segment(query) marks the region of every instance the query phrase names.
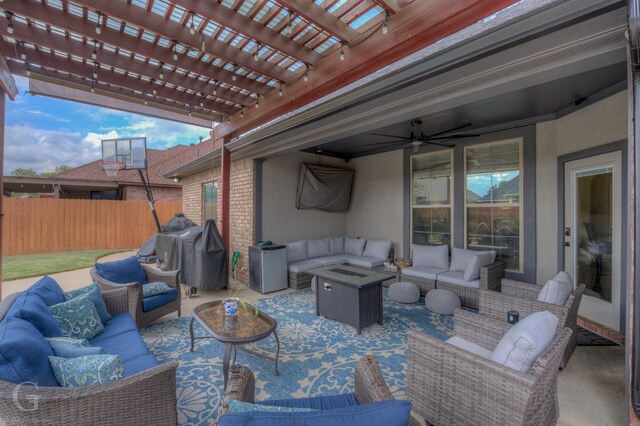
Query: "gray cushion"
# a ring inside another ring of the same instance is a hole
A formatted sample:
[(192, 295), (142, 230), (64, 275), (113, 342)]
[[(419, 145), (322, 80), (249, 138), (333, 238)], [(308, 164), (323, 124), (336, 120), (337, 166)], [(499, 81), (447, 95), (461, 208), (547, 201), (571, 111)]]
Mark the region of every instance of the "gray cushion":
[(288, 243), (286, 244), (287, 248), (287, 262), (293, 262), (306, 259), (307, 257), (307, 243), (305, 239), (294, 242)]
[(565, 271), (560, 271), (555, 277), (556, 280), (562, 281), (566, 281), (573, 290), (574, 287), (574, 282), (570, 274)]
[(363, 256), (367, 256), (379, 259), (387, 260), (389, 258), (389, 254), (391, 247), (391, 241), (367, 240)]
[(398, 282), (393, 284), (389, 288), (388, 293), (388, 297), (392, 300), (402, 303), (414, 303), (418, 301), (420, 297), (420, 291), (416, 285), (412, 283), (408, 282)]
[(347, 263), (347, 257), (344, 255), (333, 255), (329, 256), (321, 257), (310, 259), (309, 260), (320, 263), (324, 266), (332, 265), (337, 264), (343, 264)]
[(449, 290), (440, 289), (436, 289), (428, 292), (425, 298), (425, 304), (426, 308), (433, 312), (446, 315), (453, 315), (455, 309), (459, 309), (461, 307), (461, 303), (459, 297)]
[(420, 266), (444, 269), (449, 270), (449, 258), (448, 256), (449, 250), (447, 245), (431, 246), (427, 246), (412, 244), (412, 254), (413, 266)]
[(329, 238), (330, 246), (330, 253), (331, 255), (340, 254), (344, 254), (344, 237), (340, 236), (342, 237), (333, 237)]
[(291, 262), (288, 265), (288, 271), (296, 273), (300, 272), (304, 272), (310, 269), (319, 268), (323, 266), (322, 264), (316, 261), (312, 260), (299, 260), (301, 261)]
[(455, 271), (465, 272), (468, 265), (472, 260), (474, 255), (486, 253), (490, 253), (490, 260), (489, 264), (495, 262), (496, 255), (496, 251), (479, 251), (464, 249), (457, 248), (453, 248), (452, 251), (450, 270)]
[(307, 258), (313, 258), (318, 257), (327, 256), (331, 255), (330, 248), (329, 238), (324, 238), (322, 239), (311, 239), (307, 240)]
[(549, 280), (542, 288), (537, 298), (538, 301), (549, 303), (561, 306), (565, 304), (569, 296), (573, 290), (573, 288), (570, 283), (562, 279), (556, 278)]
[(488, 253), (479, 253), (474, 255), (466, 270), (465, 269), (464, 280), (467, 281), (472, 281), (476, 280), (480, 278), (480, 272), (481, 268), (490, 264), (491, 262), (491, 255)]
[(347, 263), (350, 265), (363, 267), (368, 268), (373, 268), (378, 266), (382, 266), (386, 260), (367, 256), (362, 256), (346, 255), (347, 259)]
[(456, 336), (454, 336), (444, 341), (447, 343), (474, 354), (486, 359), (490, 360), (492, 353), (491, 351), (479, 345)]
[(402, 268), (402, 275), (410, 276), (429, 279), (436, 280), (438, 275), (439, 274), (447, 272), (447, 269), (435, 268), (431, 267), (419, 266), (410, 266), (412, 267)]
[(449, 271), (438, 275), (437, 280), (439, 282), (443, 282), (460, 286), (472, 288), (480, 288), (480, 279), (469, 281), (464, 280), (464, 272), (454, 271)]
[(525, 373), (529, 371), (538, 357), (541, 355), (554, 338), (558, 322), (558, 318), (553, 314), (548, 311), (541, 311), (528, 316), (519, 322), (506, 332), (498, 344), (491, 355), (491, 359), (496, 362), (517, 371)]
[(345, 254), (350, 254), (358, 256), (362, 256), (366, 242), (366, 239), (356, 239), (348, 237), (345, 237), (344, 242), (344, 250)]

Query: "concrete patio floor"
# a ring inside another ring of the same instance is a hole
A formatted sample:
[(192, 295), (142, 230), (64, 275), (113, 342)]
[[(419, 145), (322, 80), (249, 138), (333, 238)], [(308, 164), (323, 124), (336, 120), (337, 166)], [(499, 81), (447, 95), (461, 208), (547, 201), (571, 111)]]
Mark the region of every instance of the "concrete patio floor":
[[(624, 389), (625, 356), (623, 346), (579, 346), (568, 365), (559, 375), (558, 387), (560, 410), (560, 419), (558, 424), (564, 426), (607, 425), (626, 425), (625, 415), (626, 411)], [(76, 289), (91, 283), (89, 268), (70, 271), (51, 275), (65, 291)], [(197, 305), (210, 301), (223, 299), (228, 296), (226, 291), (200, 291), (198, 297), (182, 299), (182, 313), (188, 316)], [(40, 278), (38, 277), (4, 282), (1, 289), (4, 296), (27, 288)], [(295, 291), (290, 289), (264, 295), (243, 287), (238, 296), (249, 302), (255, 300)], [(100, 261), (109, 261), (121, 259), (135, 254), (135, 252), (123, 252), (104, 257)], [(165, 316), (167, 318), (176, 317), (176, 313)]]

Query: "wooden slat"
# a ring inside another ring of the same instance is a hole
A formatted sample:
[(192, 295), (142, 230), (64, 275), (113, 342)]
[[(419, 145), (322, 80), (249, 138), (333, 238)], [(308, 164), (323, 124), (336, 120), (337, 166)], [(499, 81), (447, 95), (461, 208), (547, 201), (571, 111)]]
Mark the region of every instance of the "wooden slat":
[(15, 80), (11, 74), (4, 57), (0, 56), (0, 89), (13, 101), (18, 93), (18, 90), (16, 85)]
[(308, 0), (277, 0), (277, 2), (283, 5), (289, 10), (322, 28), (329, 33), (334, 35), (342, 41), (347, 43), (347, 44), (358, 38), (360, 34), (335, 16), (328, 12), (323, 8)]
[[(2, 234), (3, 256), (76, 250), (101, 249), (130, 249), (140, 247), (156, 230), (155, 223), (146, 201), (116, 201), (60, 199), (23, 199), (3, 198), (4, 210), (3, 229), (8, 230)], [(160, 223), (164, 223), (183, 209), (181, 202), (156, 202)]]

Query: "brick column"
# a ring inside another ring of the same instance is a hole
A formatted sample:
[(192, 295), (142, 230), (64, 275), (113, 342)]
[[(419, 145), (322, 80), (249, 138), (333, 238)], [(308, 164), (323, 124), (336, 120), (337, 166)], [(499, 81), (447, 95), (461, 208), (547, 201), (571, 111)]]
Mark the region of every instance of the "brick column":
[[(5, 125), (6, 97), (4, 91), (0, 91), (0, 188), (3, 188), (4, 160)], [(0, 193), (0, 299), (2, 294), (2, 250), (3, 228), (3, 195)]]

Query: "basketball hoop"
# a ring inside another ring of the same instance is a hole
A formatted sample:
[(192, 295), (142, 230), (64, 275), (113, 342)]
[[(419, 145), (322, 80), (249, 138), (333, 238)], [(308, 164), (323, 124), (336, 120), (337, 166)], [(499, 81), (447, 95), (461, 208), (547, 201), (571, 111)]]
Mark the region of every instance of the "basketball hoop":
[(119, 170), (124, 168), (124, 163), (117, 161), (102, 160), (101, 162), (101, 166), (103, 170), (107, 175), (108, 176), (116, 176)]

